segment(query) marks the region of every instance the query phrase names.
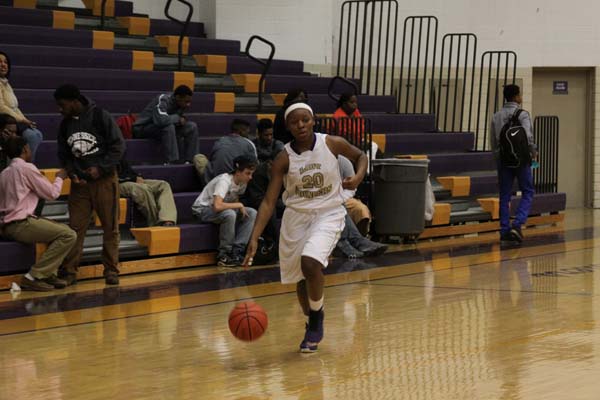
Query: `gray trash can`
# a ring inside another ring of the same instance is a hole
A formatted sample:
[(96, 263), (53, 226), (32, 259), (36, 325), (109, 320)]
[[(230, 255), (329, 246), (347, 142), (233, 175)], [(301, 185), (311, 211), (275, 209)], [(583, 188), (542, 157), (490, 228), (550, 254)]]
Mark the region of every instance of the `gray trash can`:
[(429, 160), (393, 159), (377, 159), (372, 161), (373, 165), (374, 195), (373, 215), (374, 219), (374, 230), (377, 235), (390, 235), (415, 238), (424, 231), (424, 223), (426, 182), (428, 178), (428, 168)]

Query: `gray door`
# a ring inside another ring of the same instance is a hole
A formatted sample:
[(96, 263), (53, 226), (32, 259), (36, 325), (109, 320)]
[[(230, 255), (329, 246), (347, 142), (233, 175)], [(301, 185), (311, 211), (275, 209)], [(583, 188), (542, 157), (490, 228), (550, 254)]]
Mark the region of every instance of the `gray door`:
[[(533, 69), (533, 116), (552, 115), (558, 116), (560, 127), (559, 137), (558, 190), (567, 194), (567, 207), (572, 208), (587, 207), (591, 206), (589, 195), (590, 169), (591, 169), (589, 152), (590, 102), (590, 92), (591, 70), (583, 69)], [(553, 94), (554, 81), (563, 81), (568, 82), (568, 92), (564, 94)]]

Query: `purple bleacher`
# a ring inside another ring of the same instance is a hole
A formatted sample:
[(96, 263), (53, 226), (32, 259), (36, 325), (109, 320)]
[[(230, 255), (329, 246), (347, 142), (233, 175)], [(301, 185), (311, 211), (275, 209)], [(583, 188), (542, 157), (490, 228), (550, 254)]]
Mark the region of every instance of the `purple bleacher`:
[(119, 0), (115, 1), (115, 16), (129, 16), (133, 15), (133, 1), (117, 1)]
[(3, 44), (13, 44), (30, 45), (34, 43), (39, 46), (53, 46), (72, 47), (89, 48), (93, 47), (93, 32), (90, 30), (74, 30), (56, 29), (44, 27), (25, 26), (0, 24), (0, 49)]
[(58, 112), (54, 113), (36, 114), (33, 115), (31, 114), (27, 116), (32, 121), (36, 122), (38, 128), (43, 134), (45, 140), (56, 140), (59, 126), (62, 120), (62, 116)]
[[(556, 212), (565, 210), (566, 206), (566, 193), (542, 193), (534, 195), (532, 206), (528, 215), (537, 215), (539, 214)], [(518, 208), (518, 203), (520, 200), (520, 196), (513, 196), (511, 200), (511, 205), (510, 207), (512, 217)]]
[[(151, 139), (130, 139), (126, 141), (127, 155), (127, 159), (132, 165), (151, 164), (161, 164), (165, 161), (161, 145), (159, 141)], [(38, 148), (35, 163), (40, 168), (58, 168), (60, 165), (57, 154), (57, 142), (54, 140), (43, 140)], [(214, 136), (212, 137), (201, 137), (199, 141), (199, 152), (208, 156), (214, 144), (218, 137)]]
[(451, 173), (461, 173), (473, 171), (488, 171), (495, 170), (496, 166), (492, 152), (472, 152), (470, 153), (429, 154), (428, 157), (430, 161), (429, 168), (429, 172), (435, 176), (442, 176)]
[[(247, 120), (251, 125), (251, 132), (255, 131), (256, 127), (256, 114), (225, 114), (214, 113), (210, 114), (190, 114), (186, 117), (191, 121), (197, 123), (200, 137), (216, 137), (221, 136), (230, 132), (230, 124), (234, 118), (239, 118)], [(45, 113), (41, 114), (28, 114), (28, 118), (37, 123), (38, 127), (44, 134), (45, 140), (55, 140), (58, 128), (62, 119), (61, 115), (57, 113)], [(114, 117), (117, 118), (120, 114), (115, 112)]]
[(57, 153), (57, 141), (53, 140), (43, 140), (38, 147), (35, 160), (34, 159), (35, 163), (38, 168), (58, 168), (60, 164)]
[(0, 21), (10, 22), (12, 24), (19, 25), (53, 27), (53, 12), (48, 10), (27, 9), (10, 7), (0, 7)]
[[(173, 35), (180, 36), (182, 28), (180, 24), (174, 22), (169, 20), (159, 19), (150, 19), (150, 36), (163, 35)], [(205, 37), (204, 24), (197, 22), (190, 22), (186, 35), (192, 37), (203, 38)]]
[[(302, 88), (309, 93), (309, 101), (312, 94), (320, 93), (324, 94), (328, 93), (328, 89), (331, 79), (330, 78), (307, 76), (294, 76), (292, 79), (290, 76), (282, 75), (273, 75), (269, 74), (266, 79), (265, 90), (266, 93), (285, 93), (292, 87), (297, 87)], [(342, 93), (348, 91), (348, 86), (340, 81), (336, 81), (333, 87), (333, 93)], [(358, 79), (353, 81), (358, 85)]]
[[(423, 132), (435, 132), (435, 116), (432, 114), (395, 114), (373, 113), (363, 113), (363, 117), (371, 119), (372, 123), (372, 132), (375, 133)], [(309, 93), (309, 100), (310, 98), (310, 91)]]
[(11, 85), (15, 88), (48, 89), (53, 89), (67, 82), (77, 85), (81, 90), (144, 90), (169, 91), (173, 89), (174, 72), (158, 71), (139, 71), (108, 69), (91, 69), (69, 68), (39, 67), (23, 66), (12, 69), (10, 79)]
[(187, 118), (197, 124), (200, 136), (221, 136), (230, 132), (230, 126), (233, 119), (242, 119), (248, 121), (250, 124), (250, 131), (253, 132), (256, 130), (256, 122), (257, 117), (256, 114), (228, 114), (215, 113), (211, 114), (203, 114), (205, 115), (191, 114), (187, 115)]
[(174, 194), (174, 198), (176, 206), (178, 213), (178, 221), (181, 223), (186, 223), (195, 222), (196, 220), (193, 215), (191, 207), (201, 192), (197, 191), (198, 192), (180, 192)]
[(472, 149), (474, 137), (473, 133), (448, 133), (434, 132), (432, 133), (398, 133), (386, 134), (386, 142), (385, 153), (390, 155), (399, 154), (415, 154), (434, 153), (453, 152), (468, 151)]
[(115, 50), (103, 50), (88, 48), (77, 48), (50, 46), (44, 46), (4, 45), (0, 45), (1, 50), (8, 54), (10, 58), (12, 66), (65, 67), (90, 68), (125, 69), (131, 70), (133, 57), (131, 51)]
[[(231, 121), (235, 118), (241, 118), (245, 119), (251, 123), (251, 131), (255, 130), (256, 122), (256, 114), (214, 114), (191, 114), (187, 116), (190, 121), (195, 121), (198, 125), (199, 133), (201, 137), (215, 138), (229, 133)], [(28, 114), (29, 118), (37, 123), (38, 128), (43, 132), (45, 140), (56, 140), (59, 125), (62, 119), (61, 115), (57, 113), (46, 113), (42, 114)], [(115, 112), (114, 117), (117, 118), (120, 114)]]
[(35, 245), (18, 243), (19, 242), (7, 241), (0, 239), (0, 253), (2, 256), (0, 260), (0, 275), (5, 275), (13, 273), (26, 273), (35, 262)]
[(198, 251), (211, 251), (217, 249), (219, 244), (218, 237), (218, 229), (216, 225), (212, 224), (201, 224), (195, 223), (185, 224), (186, 223), (179, 225), (180, 231), (180, 239), (179, 252), (182, 253)]
[(195, 169), (193, 165), (136, 165), (138, 166), (133, 166), (134, 170), (142, 175), (146, 179), (157, 179), (167, 181), (171, 186), (173, 193), (184, 192), (191, 192), (200, 191), (201, 189), (200, 183), (196, 175)]
[[(254, 73), (259, 74), (263, 72), (264, 66), (249, 58), (244, 56), (227, 56), (227, 74)], [(270, 65), (269, 74), (292, 75), (304, 75), (304, 63), (300, 61), (284, 60), (278, 60), (274, 59)]]
[(470, 182), (470, 196), (476, 196), (481, 195), (494, 194), (498, 193), (498, 183), (497, 174), (491, 173), (487, 175), (476, 176), (472, 176)]
[[(387, 132), (432, 132), (435, 124), (433, 116), (426, 114), (369, 114), (367, 117), (371, 118), (373, 122), (373, 133), (385, 133), (387, 128)], [(197, 123), (200, 137), (209, 137), (220, 136), (229, 132), (231, 123), (233, 119), (238, 118), (247, 120), (250, 124), (251, 133), (256, 130), (256, 114), (236, 114), (216, 113), (204, 114), (192, 113), (186, 115), (189, 120)], [(28, 115), (29, 118), (37, 123), (40, 130), (44, 132), (46, 140), (51, 140), (56, 139), (56, 132), (61, 119), (60, 115), (56, 114), (41, 113)], [(114, 113), (115, 118), (121, 114)], [(84, 93), (89, 92), (84, 89)]]
[[(83, 90), (83, 94), (95, 101), (98, 106), (103, 108), (112, 113), (125, 113), (130, 112), (137, 113), (141, 112), (148, 103), (161, 92), (137, 91), (117, 91), (95, 90)], [(15, 89), (15, 93), (19, 101), (21, 110), (26, 114), (35, 113), (46, 113), (58, 111), (54, 100), (53, 95), (54, 89), (41, 90), (33, 89)], [(196, 92), (193, 96), (191, 105), (187, 112), (194, 113), (211, 113), (214, 109), (215, 101), (215, 97), (214, 93)]]
[(236, 40), (224, 40), (189, 37), (189, 49), (188, 54), (206, 54), (221, 55), (236, 56), (240, 54), (240, 42)]
[[(396, 104), (395, 96), (358, 96), (358, 100), (359, 108), (362, 113), (367, 112), (371, 112), (388, 113), (395, 112)], [(309, 93), (309, 102), (315, 113), (324, 114), (330, 114), (336, 111), (336, 101), (330, 98), (328, 94), (315, 94)]]

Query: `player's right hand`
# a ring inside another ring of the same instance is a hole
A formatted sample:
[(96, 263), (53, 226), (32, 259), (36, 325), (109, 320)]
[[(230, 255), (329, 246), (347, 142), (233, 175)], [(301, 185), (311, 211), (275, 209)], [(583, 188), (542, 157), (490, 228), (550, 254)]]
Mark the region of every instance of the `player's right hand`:
[(258, 246), (258, 240), (251, 239), (248, 244), (247, 247), (246, 255), (243, 262), (243, 267), (248, 270), (248, 267), (252, 265), (253, 261), (253, 257), (255, 256)]

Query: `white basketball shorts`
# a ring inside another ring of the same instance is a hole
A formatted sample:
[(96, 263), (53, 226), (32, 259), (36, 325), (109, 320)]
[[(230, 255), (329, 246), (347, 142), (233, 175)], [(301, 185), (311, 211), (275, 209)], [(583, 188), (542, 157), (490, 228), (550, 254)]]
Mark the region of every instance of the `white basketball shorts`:
[(312, 258), (321, 263), (323, 267), (327, 267), (329, 257), (336, 245), (344, 228), (346, 211), (345, 207), (341, 206), (326, 210), (317, 210), (305, 212), (300, 212), (287, 207), (283, 215), (280, 233), (279, 254), (281, 273), (281, 282), (285, 284), (296, 283), (304, 279), (301, 267), (301, 257), (306, 256)]

